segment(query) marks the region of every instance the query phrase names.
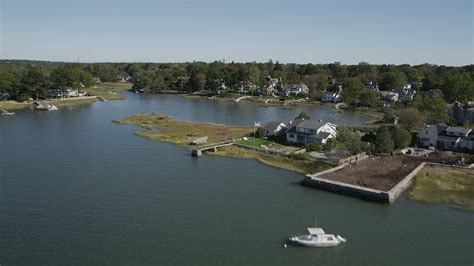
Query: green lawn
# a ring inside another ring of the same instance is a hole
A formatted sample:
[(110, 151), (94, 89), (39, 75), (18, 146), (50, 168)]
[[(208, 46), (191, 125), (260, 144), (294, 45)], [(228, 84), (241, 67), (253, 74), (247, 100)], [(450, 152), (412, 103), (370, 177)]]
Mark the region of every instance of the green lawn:
[(123, 95), (115, 92), (112, 90), (128, 90), (132, 88), (133, 84), (129, 83), (120, 83), (102, 82), (104, 83), (99, 83), (92, 87), (82, 89), (82, 91), (87, 91), (89, 95), (99, 96), (102, 97), (107, 100), (122, 100), (126, 98), (127, 97)]

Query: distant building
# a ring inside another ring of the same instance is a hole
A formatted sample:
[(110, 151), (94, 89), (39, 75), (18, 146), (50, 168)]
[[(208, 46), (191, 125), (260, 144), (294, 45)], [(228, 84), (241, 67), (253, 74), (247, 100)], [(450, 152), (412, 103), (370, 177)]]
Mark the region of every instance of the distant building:
[(389, 91), (380, 91), (380, 96), (382, 100), (389, 102), (397, 102), (399, 99), (399, 94), (395, 92)]
[(10, 98), (10, 94), (5, 92), (6, 93), (0, 93), (0, 100), (5, 101), (3, 100), (8, 100)]
[(404, 102), (410, 102), (414, 99), (416, 92), (416, 91), (412, 86), (411, 84), (407, 84), (402, 88), (400, 88), (397, 92), (399, 96), (399, 101)]
[(79, 90), (70, 88), (68, 88), (65, 90), (64, 91), (60, 89), (56, 88), (54, 89), (49, 89), (48, 93), (49, 97), (54, 98), (61, 98), (76, 97), (80, 96)]
[(305, 84), (301, 83), (299, 84), (287, 84), (283, 86), (281, 91), (284, 96), (296, 96), (305, 95), (309, 93), (309, 89)]
[(474, 125), (474, 102), (469, 102), (465, 105), (457, 101), (455, 101), (452, 105), (450, 109), (450, 115), (460, 124), (465, 124)]
[(70, 88), (69, 88), (65, 90), (65, 97), (78, 97), (79, 95), (79, 90)]
[(121, 83), (125, 83), (130, 81), (131, 78), (132, 77), (127, 74), (120, 74), (122, 75), (117, 75), (117, 82)]
[(378, 83), (370, 81), (366, 83), (365, 86), (367, 90), (378, 91), (379, 91), (379, 88)]
[(277, 87), (278, 87), (280, 83), (280, 79), (276, 78), (272, 78), (271, 76), (264, 77), (267, 82), (267, 84), (260, 89), (260, 91), (262, 95), (271, 96), (276, 96), (277, 93), (278, 95), (278, 91)]
[(336, 125), (328, 122), (315, 122), (311, 120), (302, 120), (292, 127), (286, 132), (287, 142), (292, 143), (306, 144), (313, 143), (326, 144), (330, 138), (335, 138), (338, 133), (336, 127)]
[(441, 150), (466, 150), (472, 152), (474, 151), (474, 133), (471, 128), (455, 127), (451, 127), (444, 124), (439, 124), (437, 125), (428, 125), (424, 126), (417, 136), (421, 144), (426, 147), (430, 147), (437, 148)]
[(282, 134), (286, 129), (287, 128), (285, 124), (281, 122), (277, 121), (271, 121), (266, 124), (262, 127), (266, 130), (267, 134), (267, 136), (271, 137), (272, 136), (277, 136)]
[(241, 93), (247, 93), (255, 90), (257, 86), (250, 81), (241, 81), (241, 82), (235, 85), (234, 87), (234, 91)]
[(337, 91), (326, 91), (323, 95), (321, 99), (322, 102), (338, 102), (342, 101), (342, 88), (340, 85)]

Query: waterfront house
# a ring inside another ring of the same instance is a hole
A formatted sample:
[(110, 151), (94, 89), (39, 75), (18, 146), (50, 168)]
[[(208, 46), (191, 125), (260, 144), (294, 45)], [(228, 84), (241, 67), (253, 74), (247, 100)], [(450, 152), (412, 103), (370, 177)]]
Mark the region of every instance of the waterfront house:
[(79, 95), (79, 90), (70, 88), (69, 88), (65, 90), (65, 97), (78, 97)]
[(292, 143), (306, 144), (313, 143), (326, 144), (330, 138), (335, 138), (338, 133), (336, 127), (336, 125), (328, 122), (317, 122), (310, 120), (303, 120), (288, 128), (286, 132), (286, 136), (287, 142)]
[(268, 86), (272, 85), (271, 86), (275, 87), (280, 83), (280, 79), (276, 78), (272, 78), (269, 74), (265, 79), (267, 82), (267, 86)]
[(257, 86), (250, 81), (241, 81), (241, 82), (235, 85), (234, 87), (234, 91), (240, 93), (248, 93), (248, 92), (256, 90)]
[(422, 129), (417, 136), (421, 144), (426, 147), (431, 148), (437, 148), (441, 150), (457, 150), (473, 152), (474, 150), (474, 131), (470, 128), (456, 127), (452, 127), (445, 124), (439, 124), (437, 125), (425, 125)]
[(0, 100), (5, 101), (3, 100), (8, 100), (10, 98), (10, 94), (5, 92), (6, 93), (0, 93)]
[(367, 90), (378, 91), (379, 91), (379, 88), (378, 83), (370, 81), (366, 83), (365, 86)]
[(287, 127), (284, 123), (277, 121), (269, 121), (271, 122), (267, 122), (263, 127), (266, 131), (267, 132), (267, 136), (271, 137), (273, 136), (277, 136), (283, 133), (287, 128)]
[(287, 84), (283, 86), (281, 91), (283, 96), (294, 96), (305, 95), (309, 93), (309, 89), (305, 84), (301, 83), (299, 84)]
[(474, 125), (474, 102), (469, 102), (465, 105), (457, 101), (455, 101), (449, 109), (450, 111), (450, 115), (460, 124), (465, 124)]
[(48, 92), (49, 97), (54, 98), (61, 98), (63, 97), (63, 93), (60, 89), (54, 88), (56, 89), (49, 89)]
[(334, 102), (334, 103), (342, 101), (342, 88), (340, 85), (337, 91), (326, 91), (323, 95), (321, 101), (324, 102)]
[(399, 94), (395, 92), (389, 91), (381, 91), (379, 92), (382, 100), (389, 102), (397, 102), (399, 99)]
[(413, 99), (416, 93), (416, 91), (412, 86), (411, 84), (407, 84), (400, 88), (401, 89), (397, 90), (398, 96), (398, 100), (402, 102), (411, 102)]
[(121, 83), (125, 83), (130, 81), (131, 78), (132, 77), (127, 74), (119, 74), (121, 75), (117, 75), (117, 82)]

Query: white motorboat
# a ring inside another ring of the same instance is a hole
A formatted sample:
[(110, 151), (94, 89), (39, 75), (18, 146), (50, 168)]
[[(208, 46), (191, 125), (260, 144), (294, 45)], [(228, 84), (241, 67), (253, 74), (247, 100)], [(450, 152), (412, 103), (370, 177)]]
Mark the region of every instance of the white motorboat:
[(342, 243), (346, 243), (346, 239), (339, 235), (336, 236), (332, 234), (326, 234), (322, 228), (311, 227), (313, 228), (307, 228), (309, 233), (305, 235), (295, 236), (290, 237), (289, 240), (297, 243), (303, 246), (310, 247), (330, 247), (337, 246)]
[(44, 110), (51, 111), (58, 110), (58, 107), (54, 105), (48, 104), (46, 105), (39, 105), (35, 108), (38, 110)]

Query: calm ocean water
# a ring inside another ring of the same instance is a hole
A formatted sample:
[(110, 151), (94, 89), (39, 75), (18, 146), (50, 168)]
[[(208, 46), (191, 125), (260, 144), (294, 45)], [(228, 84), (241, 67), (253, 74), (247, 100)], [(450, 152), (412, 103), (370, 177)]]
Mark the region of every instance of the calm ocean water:
[[(263, 108), (249, 102), (236, 104), (223, 101), (198, 100), (175, 96), (140, 96), (129, 94), (129, 100), (103, 102), (52, 112), (18, 111), (16, 116), (0, 118), (0, 265), (308, 265), (472, 265), (474, 261), (474, 214), (439, 205), (428, 205), (411, 201), (402, 196), (394, 206), (376, 204), (299, 186), (302, 175), (266, 166), (255, 161), (206, 155), (198, 159), (191, 157), (187, 151), (171, 144), (150, 141), (132, 134), (139, 128), (111, 123), (112, 119), (125, 117), (137, 112), (165, 113), (182, 120), (212, 122), (239, 125), (252, 125), (254, 121), (291, 120), (302, 110), (284, 110), (280, 108)], [(342, 234), (349, 242), (336, 248), (318, 249), (293, 247), (283, 248), (283, 244), (290, 234), (305, 233), (305, 228), (313, 225), (315, 219), (328, 232)], [(306, 110), (315, 119), (329, 120), (341, 124), (362, 124), (367, 118), (361, 115), (319, 108)]]

